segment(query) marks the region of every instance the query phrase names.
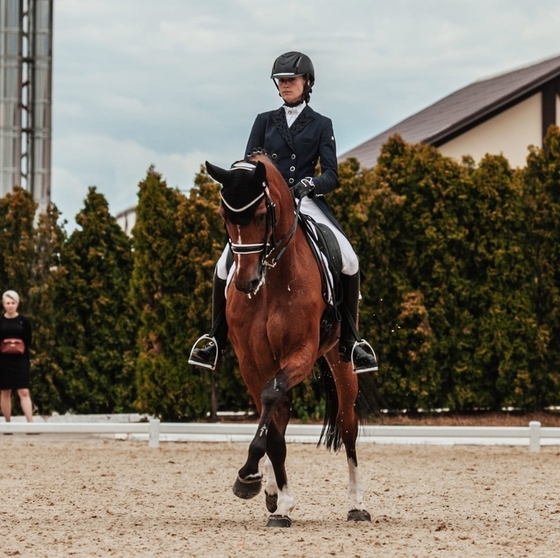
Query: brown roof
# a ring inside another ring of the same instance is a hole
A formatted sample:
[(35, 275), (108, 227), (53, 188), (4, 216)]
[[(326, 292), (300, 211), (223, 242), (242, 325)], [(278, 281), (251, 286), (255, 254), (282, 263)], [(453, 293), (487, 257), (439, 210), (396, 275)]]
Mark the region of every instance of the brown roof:
[(529, 96), (534, 93), (546, 83), (560, 76), (560, 55), (535, 64), (505, 73), (488, 79), (477, 81), (444, 98), (340, 156), (339, 162), (351, 157), (357, 158), (363, 167), (372, 167), (376, 165), (381, 147), (392, 134), (399, 134), (408, 143), (426, 143), (440, 145), (466, 130)]

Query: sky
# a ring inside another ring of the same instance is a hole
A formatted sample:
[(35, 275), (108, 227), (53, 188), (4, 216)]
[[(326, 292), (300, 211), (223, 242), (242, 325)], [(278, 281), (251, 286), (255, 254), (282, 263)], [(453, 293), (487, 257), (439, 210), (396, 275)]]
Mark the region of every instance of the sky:
[(285, 51), (296, 50), (306, 53), (314, 63), (316, 78), (310, 106), (333, 120), (339, 155), (470, 83), (546, 59), (560, 54), (560, 2), (554, 0), (315, 0), (54, 0), (52, 199), (68, 222), (67, 229), (75, 228), (75, 215), (81, 210), (90, 185), (106, 196), (113, 216), (137, 204), (138, 185), (152, 164), (170, 186), (188, 192), (205, 160), (226, 168), (243, 156), (247, 138), (256, 115), (282, 105), (270, 75), (274, 59)]

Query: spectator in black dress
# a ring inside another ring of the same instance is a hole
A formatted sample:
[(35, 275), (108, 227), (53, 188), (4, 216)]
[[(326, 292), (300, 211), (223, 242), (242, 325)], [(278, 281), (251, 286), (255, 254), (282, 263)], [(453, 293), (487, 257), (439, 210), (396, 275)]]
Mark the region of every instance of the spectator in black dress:
[(22, 354), (9, 354), (0, 352), (0, 398), (1, 410), (6, 422), (10, 422), (12, 406), (11, 396), (13, 390), (17, 390), (22, 410), (28, 422), (32, 422), (32, 403), (30, 395), (30, 364), (29, 349), (32, 337), (31, 324), (27, 318), (18, 313), (19, 295), (14, 290), (8, 290), (2, 294), (2, 301), (4, 312), (0, 319), (0, 342), (7, 339), (18, 339), (24, 342), (24, 350)]

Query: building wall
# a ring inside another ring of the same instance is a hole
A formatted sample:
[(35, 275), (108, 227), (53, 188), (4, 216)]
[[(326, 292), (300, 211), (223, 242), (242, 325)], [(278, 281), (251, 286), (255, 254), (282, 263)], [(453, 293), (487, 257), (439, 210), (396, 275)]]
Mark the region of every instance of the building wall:
[[(542, 94), (538, 93), (490, 119), (465, 133), (438, 147), (444, 155), (453, 157), (460, 160), (463, 155), (471, 155), (477, 163), (486, 154), (502, 154), (509, 160), (511, 167), (521, 167), (525, 165), (529, 145), (542, 146)], [(560, 112), (557, 108), (557, 123)], [(560, 105), (557, 98), (557, 107)]]
[(136, 208), (134, 207), (124, 211), (120, 213), (116, 216), (116, 220), (123, 230), (128, 236), (131, 236), (132, 229), (136, 223)]

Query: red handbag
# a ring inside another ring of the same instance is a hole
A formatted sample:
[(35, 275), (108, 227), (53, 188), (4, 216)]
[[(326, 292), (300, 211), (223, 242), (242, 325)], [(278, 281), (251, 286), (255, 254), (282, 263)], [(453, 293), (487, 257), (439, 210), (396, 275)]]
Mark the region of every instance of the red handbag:
[(25, 346), (24, 342), (20, 339), (3, 339), (0, 344), (0, 353), (5, 354), (24, 354), (25, 350)]

